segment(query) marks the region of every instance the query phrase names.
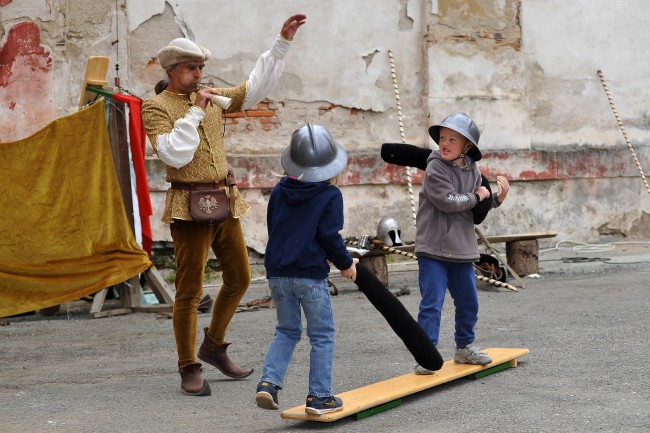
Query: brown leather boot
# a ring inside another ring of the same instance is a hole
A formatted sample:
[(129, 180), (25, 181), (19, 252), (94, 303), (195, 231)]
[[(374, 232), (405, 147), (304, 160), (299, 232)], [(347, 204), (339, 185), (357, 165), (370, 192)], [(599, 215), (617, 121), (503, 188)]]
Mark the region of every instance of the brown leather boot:
[(210, 341), (207, 334), (209, 328), (205, 327), (204, 330), (205, 336), (199, 350), (198, 357), (201, 360), (212, 365), (220, 370), (224, 375), (237, 379), (242, 379), (247, 377), (253, 373), (254, 369), (243, 369), (232, 361), (228, 356), (226, 352), (227, 348), (231, 343), (224, 343), (220, 345), (216, 345)]
[(181, 390), (185, 395), (200, 396), (206, 396), (211, 394), (211, 390), (207, 381), (201, 377), (202, 364), (198, 363), (193, 363), (178, 369), (181, 376)]

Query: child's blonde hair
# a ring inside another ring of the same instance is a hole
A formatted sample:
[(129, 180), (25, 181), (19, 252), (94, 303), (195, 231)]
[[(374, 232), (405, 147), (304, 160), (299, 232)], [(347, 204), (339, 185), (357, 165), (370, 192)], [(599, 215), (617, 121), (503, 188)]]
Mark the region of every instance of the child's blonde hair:
[[(324, 181), (330, 183), (331, 185), (338, 186), (339, 178), (340, 180), (341, 173), (339, 173), (333, 178)], [(283, 171), (282, 174), (272, 173), (273, 176), (278, 177), (283, 177), (288, 175), (287, 173)], [(296, 179), (301, 180), (300, 178), (296, 178)]]

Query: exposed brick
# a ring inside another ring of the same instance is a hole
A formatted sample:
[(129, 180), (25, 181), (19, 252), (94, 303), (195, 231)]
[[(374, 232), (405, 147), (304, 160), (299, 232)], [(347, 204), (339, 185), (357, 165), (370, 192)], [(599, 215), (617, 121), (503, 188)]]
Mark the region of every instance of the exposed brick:
[(246, 112), (236, 112), (232, 113), (229, 113), (225, 114), (225, 117), (228, 118), (239, 118), (246, 117)]
[[(623, 159), (620, 164), (612, 165), (611, 161), (620, 160), (620, 149), (600, 149), (587, 148), (569, 151), (549, 149), (545, 150), (485, 151), (479, 165), (483, 174), (493, 181), (497, 175), (503, 175), (511, 181), (543, 181), (563, 179), (603, 179), (625, 177), (639, 178), (639, 174), (634, 161), (630, 158)], [(406, 184), (405, 167), (385, 163), (378, 153), (360, 153), (349, 152), (347, 165), (341, 184), (350, 185), (365, 185)], [(229, 162), (241, 177), (238, 181), (238, 189), (257, 188), (272, 188), (278, 180), (271, 174), (277, 165), (277, 155), (267, 156), (244, 156), (230, 155)], [(157, 158), (146, 158), (149, 190), (158, 191), (166, 190), (168, 185), (164, 180), (164, 164)], [(638, 158), (645, 167), (650, 163), (650, 146), (637, 149)], [(411, 169), (412, 183), (417, 186), (423, 182), (424, 171)], [(267, 124), (256, 127), (251, 123), (246, 123), (246, 130), (253, 130), (258, 127), (268, 131), (279, 125)]]
[(251, 117), (271, 117), (275, 115), (274, 111), (268, 110), (257, 110), (255, 111), (248, 111), (246, 112), (246, 116)]

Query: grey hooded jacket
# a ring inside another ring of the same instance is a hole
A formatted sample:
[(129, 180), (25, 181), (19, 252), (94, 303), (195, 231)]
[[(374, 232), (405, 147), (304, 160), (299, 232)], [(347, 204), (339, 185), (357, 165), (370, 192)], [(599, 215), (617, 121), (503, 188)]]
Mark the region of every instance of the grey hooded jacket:
[(466, 166), (462, 168), (455, 164), (442, 159), (438, 150), (432, 152), (428, 159), (425, 175), (419, 195), (419, 206), (416, 219), (415, 255), (455, 262), (474, 262), (480, 258), (471, 209), (476, 205), (477, 199), (474, 192), (481, 183), (481, 174), (477, 165), (470, 157), (465, 157)]

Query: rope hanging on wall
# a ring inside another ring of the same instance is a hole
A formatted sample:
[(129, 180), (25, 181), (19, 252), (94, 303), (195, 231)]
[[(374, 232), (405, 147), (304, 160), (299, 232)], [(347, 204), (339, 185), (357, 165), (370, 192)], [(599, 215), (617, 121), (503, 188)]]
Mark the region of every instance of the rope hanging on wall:
[[(398, 86), (396, 76), (393, 54), (391, 50), (388, 50), (391, 72), (393, 83), (398, 114), (399, 127), (401, 139), (403, 144), (406, 144), (403, 125), (401, 105)], [(414, 227), (416, 224), (416, 213), (411, 174), (410, 167), (406, 166), (405, 171), (410, 202)]]
[(616, 108), (612, 97), (608, 87), (605, 81), (604, 75), (602, 71), (598, 70), (598, 74), (611, 108), (614, 114), (620, 129), (623, 135), (627, 145), (630, 151), (640, 173), (641, 178), (647, 190), (650, 194), (650, 187), (647, 181), (642, 168), (634, 150), (631, 144), (624, 126), (618, 113)]

